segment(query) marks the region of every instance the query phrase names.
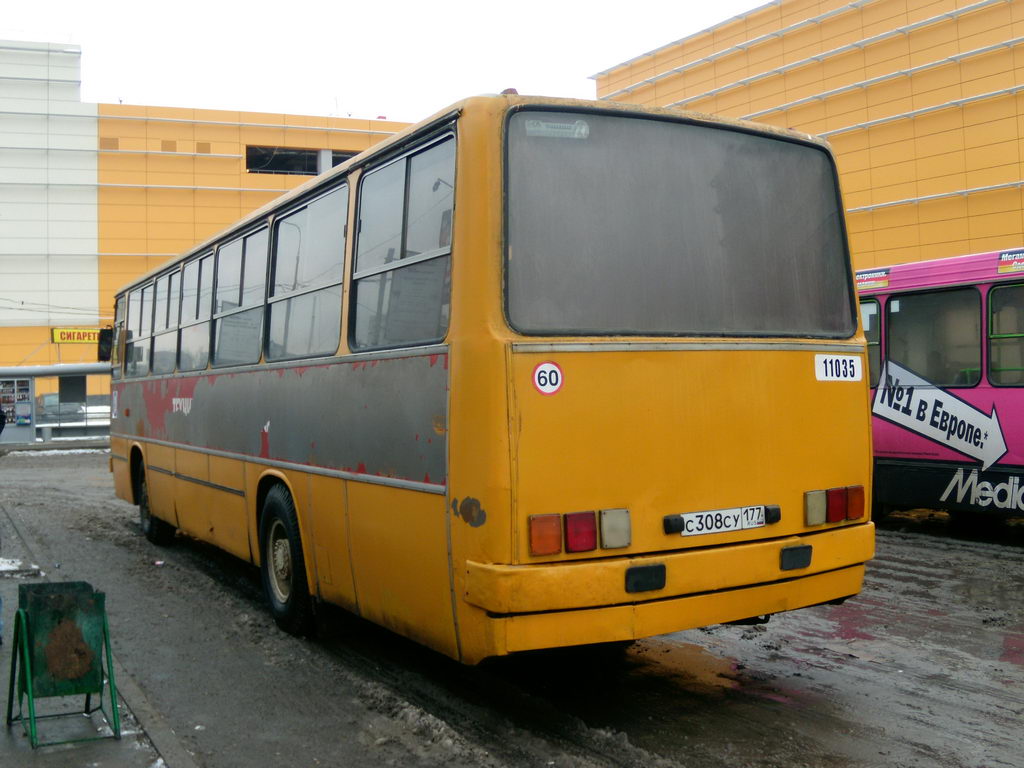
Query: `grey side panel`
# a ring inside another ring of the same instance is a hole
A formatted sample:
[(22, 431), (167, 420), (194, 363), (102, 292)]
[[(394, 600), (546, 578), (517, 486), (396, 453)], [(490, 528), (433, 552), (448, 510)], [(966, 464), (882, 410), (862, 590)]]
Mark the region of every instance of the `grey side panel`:
[(306, 465), (353, 474), (384, 477), (434, 485), (446, 484), (448, 356), (444, 349), (438, 354), (363, 356), (321, 363), (172, 377), (141, 381), (127, 380), (114, 384), (115, 400), (112, 404), (112, 432), (277, 462)]

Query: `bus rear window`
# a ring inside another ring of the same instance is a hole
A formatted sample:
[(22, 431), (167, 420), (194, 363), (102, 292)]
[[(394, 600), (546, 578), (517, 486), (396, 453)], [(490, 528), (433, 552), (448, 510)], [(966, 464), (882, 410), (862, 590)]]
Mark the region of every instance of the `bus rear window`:
[(853, 335), (856, 325), (835, 175), (829, 155), (814, 146), (732, 130), (651, 119), (586, 114), (524, 111), (512, 115), (508, 126), (507, 197), (507, 309), (511, 325), (522, 333), (556, 335), (771, 335), (842, 338)]

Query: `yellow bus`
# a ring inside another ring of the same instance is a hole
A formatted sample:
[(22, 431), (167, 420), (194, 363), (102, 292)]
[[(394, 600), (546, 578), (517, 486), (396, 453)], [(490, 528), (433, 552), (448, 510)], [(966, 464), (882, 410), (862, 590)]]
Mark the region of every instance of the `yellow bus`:
[(528, 649), (624, 641), (717, 623), (754, 621), (790, 609), (839, 601), (857, 593), (875, 541), (868, 511), (871, 453), (864, 336), (859, 324), (835, 163), (825, 143), (804, 135), (696, 114), (509, 94), (466, 99), (301, 186), (129, 286), (116, 297), (110, 461), (118, 496), (139, 505), (142, 530), (153, 543), (167, 543), (178, 530), (259, 565), (274, 620), (287, 632), (307, 633), (318, 601), (334, 603), (465, 663)]

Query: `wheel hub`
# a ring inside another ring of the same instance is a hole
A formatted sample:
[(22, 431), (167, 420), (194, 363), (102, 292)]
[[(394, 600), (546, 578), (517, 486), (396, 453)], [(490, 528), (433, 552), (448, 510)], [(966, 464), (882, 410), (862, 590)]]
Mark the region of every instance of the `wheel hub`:
[(272, 529), (268, 548), (270, 557), (270, 573), (273, 590), (278, 600), (285, 603), (290, 597), (292, 569), (290, 546), (286, 535), (279, 523), (275, 523)]

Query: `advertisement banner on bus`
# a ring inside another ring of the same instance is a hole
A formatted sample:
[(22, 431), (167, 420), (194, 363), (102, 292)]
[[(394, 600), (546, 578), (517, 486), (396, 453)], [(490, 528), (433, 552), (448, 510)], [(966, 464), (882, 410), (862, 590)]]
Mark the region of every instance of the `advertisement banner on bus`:
[(1009, 251), (999, 253), (998, 269), (998, 273), (1001, 274), (1024, 272), (1024, 249), (1017, 249)]
[(887, 361), (882, 368), (881, 380), (885, 384), (876, 389), (872, 410), (874, 415), (982, 463), (982, 469), (986, 470), (1006, 454), (1007, 447), (995, 407), (987, 414), (981, 410), (891, 361)]
[(864, 270), (855, 273), (856, 283), (856, 289), (859, 291), (870, 289), (876, 289), (888, 287), (889, 282), (889, 268), (882, 269)]

